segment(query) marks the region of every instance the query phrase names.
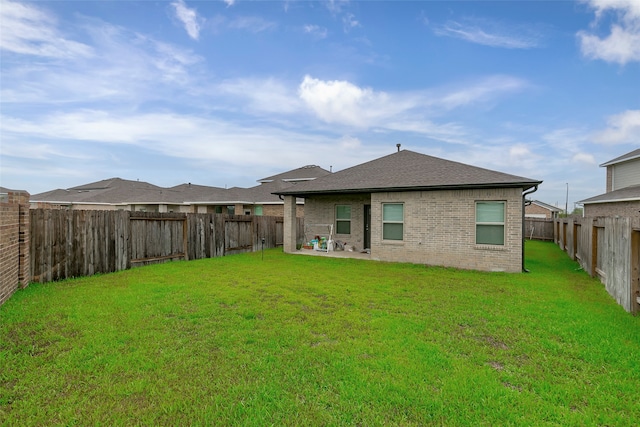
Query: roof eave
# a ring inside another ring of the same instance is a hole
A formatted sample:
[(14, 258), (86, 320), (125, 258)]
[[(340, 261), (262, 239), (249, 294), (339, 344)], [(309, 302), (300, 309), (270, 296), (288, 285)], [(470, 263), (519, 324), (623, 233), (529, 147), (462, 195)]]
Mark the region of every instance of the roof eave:
[(605, 167), (617, 164), (626, 162), (632, 160), (639, 159), (640, 155), (636, 155), (630, 157), (616, 160), (612, 160), (599, 165), (601, 167)]
[(274, 192), (275, 195), (303, 197), (317, 195), (350, 194), (375, 193), (388, 192), (421, 191), (459, 190), (478, 189), (503, 188), (522, 188), (523, 191), (534, 187), (541, 184), (543, 181), (530, 181), (526, 182), (500, 183), (475, 184), (455, 185), (424, 186), (400, 187), (388, 187), (353, 189), (321, 190), (315, 190), (298, 192), (292, 191)]
[(597, 204), (610, 203), (627, 202), (640, 201), (640, 197), (633, 197), (629, 198), (609, 199), (602, 200), (590, 201), (588, 199), (581, 201), (580, 201), (576, 203), (587, 204)]

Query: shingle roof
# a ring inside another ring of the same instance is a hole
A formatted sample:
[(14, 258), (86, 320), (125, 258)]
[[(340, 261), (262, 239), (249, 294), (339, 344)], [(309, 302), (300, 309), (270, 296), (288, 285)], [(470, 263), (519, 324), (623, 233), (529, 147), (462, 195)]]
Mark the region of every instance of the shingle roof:
[(291, 187), (296, 180), (308, 180), (331, 173), (317, 166), (306, 166), (274, 176), (260, 185), (249, 188), (233, 187), (228, 189), (187, 183), (168, 188), (161, 187), (142, 181), (135, 181), (118, 178), (111, 178), (66, 189), (58, 189), (33, 195), (29, 198), (33, 202), (45, 202), (61, 204), (192, 204), (232, 204), (236, 203), (255, 204), (283, 203), (273, 192)]
[(314, 194), (349, 193), (357, 193), (381, 191), (430, 190), (437, 189), (472, 188), (521, 187), (525, 190), (543, 182), (507, 174), (426, 155), (407, 150), (403, 150), (308, 182), (301, 182), (288, 189), (276, 191), (275, 194), (304, 196)]
[(534, 204), (535, 204), (543, 208), (550, 210), (554, 212), (559, 212), (563, 210), (555, 206), (542, 202), (538, 200), (532, 200), (531, 203)]
[(265, 183), (281, 180), (284, 181), (299, 181), (312, 180), (316, 178), (330, 174), (330, 172), (316, 165), (308, 165), (297, 169), (292, 170), (258, 180), (258, 182)]
[(640, 201), (640, 185), (634, 185), (606, 193), (583, 200), (578, 202), (583, 204), (606, 203), (612, 202), (631, 201)]
[(639, 158), (640, 158), (640, 148), (611, 160), (600, 165), (602, 167), (604, 167), (615, 164), (634, 159)]
[(30, 200), (37, 202), (85, 203), (89, 204), (138, 202), (143, 200), (150, 201), (155, 198), (155, 201), (162, 201), (171, 198), (172, 194), (168, 190), (143, 181), (138, 181), (126, 180), (119, 178), (112, 178), (65, 189), (58, 189), (47, 192), (31, 195)]

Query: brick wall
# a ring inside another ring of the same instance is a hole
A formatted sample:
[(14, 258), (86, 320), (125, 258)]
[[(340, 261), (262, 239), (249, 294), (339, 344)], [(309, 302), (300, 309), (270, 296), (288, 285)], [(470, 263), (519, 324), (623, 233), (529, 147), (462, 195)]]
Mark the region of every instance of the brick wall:
[[(359, 249), (363, 249), (364, 231), (364, 204), (371, 204), (371, 258), (385, 261), (406, 262), (490, 271), (520, 272), (522, 267), (522, 189), (506, 189), (395, 192), (333, 197), (325, 196), (305, 199), (305, 227), (311, 223), (335, 223), (335, 204), (351, 204), (351, 235), (337, 235), (336, 239), (343, 240)], [(475, 244), (475, 201), (506, 201), (505, 245), (501, 246)], [(404, 204), (404, 240), (396, 241), (382, 241), (382, 203), (395, 202)]]
[(351, 205), (351, 234), (334, 234), (334, 240), (339, 240), (351, 246), (358, 251), (364, 249), (364, 204), (371, 204), (371, 196), (368, 194), (363, 195), (357, 194), (352, 195), (328, 196), (316, 196), (309, 198), (305, 198), (305, 229), (314, 232), (311, 228), (313, 224), (333, 224), (335, 230), (335, 213), (336, 205)]
[[(276, 216), (280, 217), (284, 216), (284, 204), (263, 204), (263, 216)], [(296, 204), (296, 218), (300, 218), (304, 217), (304, 205), (300, 204)]]
[(545, 218), (550, 219), (552, 218), (552, 211), (543, 207), (540, 206), (533, 203), (530, 204), (525, 207), (525, 214), (529, 214), (538, 215), (542, 214), (545, 215)]
[(17, 289), (26, 287), (30, 279), (29, 236), (29, 193), (20, 191), (8, 191), (6, 201), (0, 204), (0, 305), (6, 301)]
[(635, 218), (640, 217), (640, 201), (625, 201), (627, 202), (604, 203), (592, 203), (584, 205), (584, 217), (628, 217)]

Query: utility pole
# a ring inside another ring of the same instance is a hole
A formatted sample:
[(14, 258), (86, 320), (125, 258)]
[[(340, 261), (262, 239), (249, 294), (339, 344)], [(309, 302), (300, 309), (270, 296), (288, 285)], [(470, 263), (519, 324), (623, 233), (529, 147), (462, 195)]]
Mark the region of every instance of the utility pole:
[(565, 211), (565, 215), (567, 216), (569, 215), (568, 210), (568, 197), (569, 187), (569, 183), (566, 183), (566, 196)]

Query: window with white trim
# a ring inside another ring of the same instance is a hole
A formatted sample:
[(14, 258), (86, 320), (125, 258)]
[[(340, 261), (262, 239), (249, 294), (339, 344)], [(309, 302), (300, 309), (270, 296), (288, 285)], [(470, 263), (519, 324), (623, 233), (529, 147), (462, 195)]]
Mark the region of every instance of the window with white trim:
[(351, 205), (336, 205), (336, 234), (351, 234)]
[(382, 236), (383, 240), (392, 240), (401, 241), (403, 240), (404, 218), (404, 205), (401, 203), (384, 203), (382, 206)]
[(503, 201), (478, 201), (476, 204), (476, 244), (489, 245), (505, 245), (505, 217), (506, 203)]

